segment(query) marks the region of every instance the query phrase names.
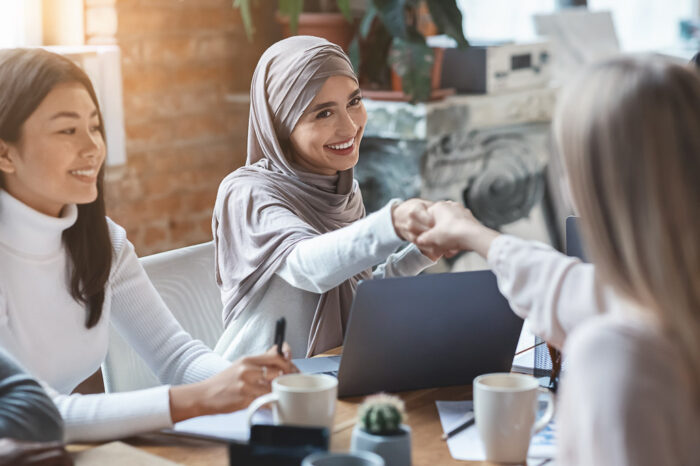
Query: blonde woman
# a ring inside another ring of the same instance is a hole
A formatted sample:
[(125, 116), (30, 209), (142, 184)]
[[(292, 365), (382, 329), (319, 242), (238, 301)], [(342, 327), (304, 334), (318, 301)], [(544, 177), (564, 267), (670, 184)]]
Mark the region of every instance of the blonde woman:
[(700, 77), (694, 71), (653, 58), (619, 58), (594, 67), (569, 87), (560, 100), (554, 123), (555, 138), (566, 165), (574, 200), (580, 214), (584, 240), (595, 267), (565, 256), (544, 245), (499, 234), (479, 224), (468, 211), (451, 202), (431, 207), (436, 227), (418, 238), (418, 245), (474, 250), (486, 257), (514, 311), (528, 320), (534, 332), (563, 349), (568, 363), (559, 404), (558, 454), (561, 465), (692, 465), (700, 459), (700, 215)]

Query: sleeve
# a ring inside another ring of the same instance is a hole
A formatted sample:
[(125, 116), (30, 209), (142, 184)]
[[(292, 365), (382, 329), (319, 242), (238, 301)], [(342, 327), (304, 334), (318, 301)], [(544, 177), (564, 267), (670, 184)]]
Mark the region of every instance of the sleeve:
[(585, 324), (573, 333), (565, 348), (567, 359), (567, 372), (563, 382), (559, 408), (558, 439), (562, 464), (587, 465), (651, 466), (665, 464), (685, 464), (682, 438), (686, 435), (680, 426), (688, 419), (687, 399), (675, 391), (683, 385), (673, 373), (672, 355), (654, 348), (654, 344), (622, 326), (611, 326), (601, 318), (590, 324)]
[[(115, 258), (109, 285), (111, 289), (111, 322), (130, 345), (134, 348), (163, 383), (180, 384), (201, 381), (229, 367), (230, 363), (214, 353), (202, 343), (193, 339), (182, 328), (170, 312), (151, 283), (137, 258), (132, 245), (128, 242), (122, 229), (110, 222), (110, 228), (115, 246)], [(87, 395), (74, 394), (66, 395), (44, 385), (65, 421), (65, 441), (98, 441), (123, 437), (173, 426), (170, 412), (169, 385), (129, 392)]]
[(32, 378), (12, 359), (10, 355), (0, 348), (0, 437), (6, 437), (19, 440), (44, 442), (51, 441), (61, 441), (63, 437), (63, 421), (56, 407), (38, 382)]
[(497, 277), (499, 288), (508, 301), (515, 313), (526, 320), (532, 332), (559, 348), (563, 345), (568, 333), (579, 324), (592, 316), (610, 311), (614, 305), (615, 299), (611, 291), (602, 287), (596, 282), (594, 265), (582, 263), (579, 259), (567, 256), (542, 243), (524, 240), (508, 235), (502, 235), (493, 240), (488, 253), (488, 262)]
[(297, 288), (316, 293), (324, 293), (336, 287), (351, 277), (386, 260), (403, 242), (396, 233), (393, 226), (391, 215), (392, 204), (396, 201), (392, 201), (380, 210), (343, 228), (298, 242), (276, 273), (288, 283)]
[(410, 244), (399, 251), (390, 255), (385, 262), (377, 266), (373, 272), (373, 278), (385, 278), (416, 275), (428, 267), (435, 264), (436, 262), (422, 254), (418, 247), (414, 244)]

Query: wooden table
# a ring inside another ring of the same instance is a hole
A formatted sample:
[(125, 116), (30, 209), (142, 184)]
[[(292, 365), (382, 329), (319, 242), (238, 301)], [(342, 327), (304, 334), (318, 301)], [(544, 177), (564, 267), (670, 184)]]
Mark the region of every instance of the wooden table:
[[(488, 465), (493, 463), (457, 461), (452, 458), (445, 442), (440, 438), (443, 433), (435, 403), (436, 400), (452, 400), (456, 401), (471, 399), (472, 392), (471, 385), (418, 390), (398, 393), (406, 404), (407, 424), (412, 428), (412, 457), (414, 466), (473, 465)], [(221, 443), (170, 436), (162, 434), (148, 434), (126, 439), (125, 442), (142, 450), (185, 465), (198, 466), (228, 466), (228, 457), (226, 445)], [(348, 451), (357, 410), (364, 397), (338, 399), (336, 411), (334, 431), (331, 438), (331, 450), (341, 452)], [(94, 445), (71, 445), (68, 450), (77, 451), (88, 448)], [(335, 349), (326, 354), (339, 354), (340, 349)]]

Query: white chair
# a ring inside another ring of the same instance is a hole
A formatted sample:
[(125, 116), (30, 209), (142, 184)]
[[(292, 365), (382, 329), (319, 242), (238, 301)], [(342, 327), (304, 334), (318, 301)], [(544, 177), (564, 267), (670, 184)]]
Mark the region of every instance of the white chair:
[[(212, 349), (224, 330), (221, 315), (222, 307), (219, 290), (215, 281), (215, 252), (213, 242), (201, 244), (156, 254), (139, 259), (150, 279), (174, 316), (186, 331)], [(120, 392), (141, 389), (156, 386), (160, 384), (155, 375), (141, 358), (114, 328), (110, 326), (110, 340), (108, 353), (102, 368), (106, 392)]]

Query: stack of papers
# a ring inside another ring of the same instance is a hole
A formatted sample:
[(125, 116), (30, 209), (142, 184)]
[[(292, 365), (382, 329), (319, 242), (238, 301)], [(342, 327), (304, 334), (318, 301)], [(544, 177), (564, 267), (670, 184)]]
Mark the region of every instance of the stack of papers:
[[(486, 459), (484, 449), (475, 424), (446, 440), (449, 450), (453, 458), (457, 460), (484, 461)], [(528, 452), (528, 464), (540, 464), (536, 461), (555, 457), (555, 441), (554, 420), (547, 427), (533, 437)], [(443, 431), (447, 432), (460, 424), (467, 412), (473, 409), (473, 401), (436, 401)], [(549, 461), (546, 466), (554, 466), (554, 462)]]

